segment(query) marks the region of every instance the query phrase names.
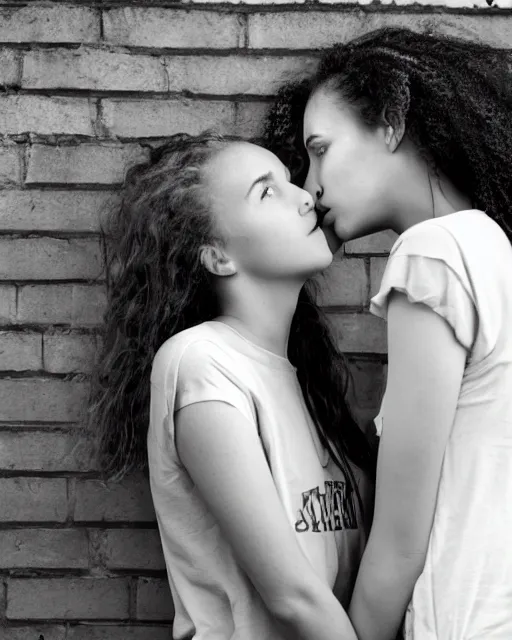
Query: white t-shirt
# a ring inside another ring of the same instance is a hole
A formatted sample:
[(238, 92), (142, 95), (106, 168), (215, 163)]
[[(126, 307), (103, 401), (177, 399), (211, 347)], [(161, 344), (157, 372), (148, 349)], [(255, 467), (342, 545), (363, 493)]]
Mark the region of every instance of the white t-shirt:
[[(258, 431), (280, 499), (302, 549), (316, 571), (334, 591), (345, 606), (350, 596), (365, 540), (360, 521), (356, 496), (348, 494), (344, 474), (334, 465), (319, 441), (316, 431), (305, 405), (295, 370), (289, 361), (254, 344), (224, 323), (211, 321), (181, 332), (165, 342), (154, 359), (151, 381), (151, 406), (148, 448), (151, 488), (175, 609), (174, 638), (202, 640), (282, 640), (263, 601), (235, 559), (232, 549), (177, 456), (174, 438), (174, 413), (185, 406), (202, 401), (223, 401), (237, 408)], [(357, 477), (363, 480), (361, 473), (354, 469)]]
[[(447, 321), (458, 341), (467, 349), (468, 355), (454, 421), (446, 448), (425, 566), (416, 583), (406, 618), (406, 638), (417, 640), (512, 640), (512, 247), (502, 229), (482, 211), (469, 210), (422, 222), (412, 227), (400, 236), (392, 249), (379, 292), (371, 301), (371, 312), (386, 317), (388, 296), (392, 289), (405, 293), (411, 301), (426, 304)], [(384, 415), (376, 419), (377, 430), (386, 428)]]

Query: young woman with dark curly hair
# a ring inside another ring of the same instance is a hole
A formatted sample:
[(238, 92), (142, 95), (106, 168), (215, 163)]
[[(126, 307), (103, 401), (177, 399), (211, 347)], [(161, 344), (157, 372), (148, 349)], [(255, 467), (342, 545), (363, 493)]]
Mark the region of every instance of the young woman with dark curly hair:
[(333, 257), (318, 223), (310, 194), (291, 183), (285, 166), (269, 150), (238, 140), (227, 140), (212, 134), (193, 136), (178, 134), (152, 153), (148, 162), (132, 168), (126, 178), (121, 207), (112, 215), (106, 233), (109, 279), (104, 344), (91, 406), (90, 423), (97, 433), (101, 465), (107, 477), (118, 478), (149, 460), (149, 477), (176, 613), (173, 631), (175, 639), (217, 640), (356, 639), (343, 605), (347, 606), (365, 541), (363, 514), (370, 515), (372, 454), (346, 403), (347, 377), (345, 361), (336, 349), (306, 281), (329, 265)]
[(371, 311), (387, 320), (389, 364), (387, 386), (377, 425), (381, 434), (378, 458), (374, 520), (349, 610), (359, 640), (392, 640), (405, 614), (405, 637), (416, 640), (507, 640), (512, 638), (512, 357), (512, 83), (510, 53), (470, 42), (416, 33), (403, 29), (384, 29), (325, 52), (314, 78), (284, 88), (267, 121), (266, 144), (291, 167), (297, 181), (314, 194), (333, 246), (387, 228), (400, 235), (392, 248), (379, 292), (371, 301)]

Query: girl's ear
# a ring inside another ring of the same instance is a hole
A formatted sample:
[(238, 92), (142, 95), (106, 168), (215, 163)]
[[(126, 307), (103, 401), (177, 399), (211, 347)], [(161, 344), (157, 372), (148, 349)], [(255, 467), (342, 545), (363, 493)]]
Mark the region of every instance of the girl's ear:
[(405, 119), (402, 114), (395, 110), (390, 108), (385, 108), (383, 114), (382, 114), (385, 127), (385, 142), (390, 152), (393, 153), (400, 145), (403, 139), (405, 131)]
[(237, 271), (236, 265), (232, 259), (227, 255), (223, 249), (215, 245), (203, 245), (200, 249), (200, 260), (202, 264), (211, 274), (219, 276), (228, 276), (235, 275)]

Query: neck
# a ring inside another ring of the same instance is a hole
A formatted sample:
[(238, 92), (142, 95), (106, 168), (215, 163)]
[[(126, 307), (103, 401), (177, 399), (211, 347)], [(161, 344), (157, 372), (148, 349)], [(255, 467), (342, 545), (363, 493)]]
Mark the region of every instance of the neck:
[(222, 313), (217, 319), (231, 326), (254, 343), (282, 357), (287, 357), (288, 342), (292, 320), (296, 309), (299, 294), (303, 283), (257, 281), (234, 276), (238, 279), (228, 281), (221, 292), (222, 307)]
[(439, 218), (461, 210), (473, 209), (470, 198), (454, 186), (452, 182), (444, 175), (433, 175), (425, 163), (416, 161), (416, 174), (411, 181), (411, 187), (405, 200), (398, 203), (391, 226), (392, 230), (400, 234), (417, 223), (433, 218)]

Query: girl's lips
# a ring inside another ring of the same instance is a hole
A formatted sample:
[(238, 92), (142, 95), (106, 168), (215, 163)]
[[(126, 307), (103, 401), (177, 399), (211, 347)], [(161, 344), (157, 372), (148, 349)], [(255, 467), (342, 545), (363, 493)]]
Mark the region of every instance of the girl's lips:
[(325, 227), (333, 227), (334, 224), (336, 219), (336, 216), (334, 212), (332, 212), (332, 209), (327, 209), (327, 210), (323, 217), (322, 222), (322, 226)]
[(315, 205), (315, 211), (317, 215), (318, 221), (318, 226), (322, 226), (325, 217), (330, 210), (330, 208), (326, 207), (325, 207), (318, 202)]
[(313, 233), (318, 229), (321, 227), (321, 222), (319, 217), (317, 215), (315, 224), (311, 230), (308, 235), (309, 235)]

